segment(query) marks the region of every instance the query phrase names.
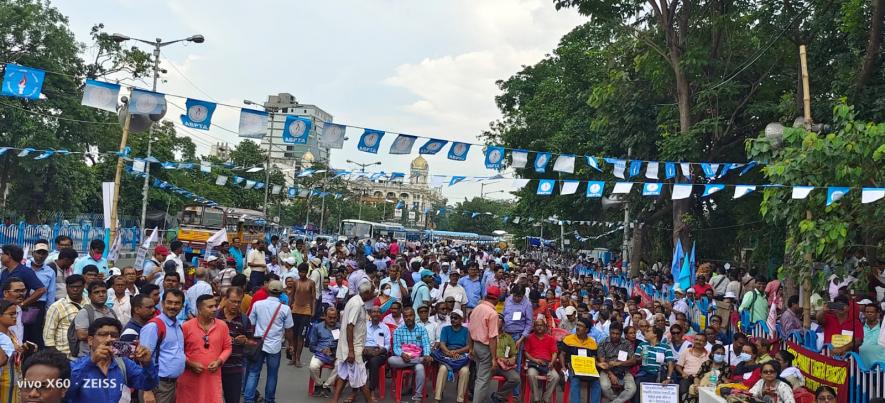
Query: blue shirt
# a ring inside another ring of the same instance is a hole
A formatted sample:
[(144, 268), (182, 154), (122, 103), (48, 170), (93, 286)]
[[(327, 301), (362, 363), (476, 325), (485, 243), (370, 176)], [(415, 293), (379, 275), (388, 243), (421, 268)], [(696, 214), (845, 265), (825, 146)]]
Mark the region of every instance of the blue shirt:
[(312, 326), (307, 336), (307, 345), (310, 351), (315, 353), (327, 348), (333, 351), (337, 348), (337, 340), (333, 336), (332, 329), (329, 329), (323, 322)]
[(90, 265), (94, 265), (98, 267), (99, 271), (103, 276), (107, 277), (109, 272), (108, 263), (107, 259), (103, 257), (97, 261), (92, 258), (93, 257), (87, 255), (76, 260), (74, 264), (72, 269), (74, 274), (82, 275), (83, 269), (86, 266)]
[(166, 378), (177, 378), (184, 372), (185, 368), (184, 339), (181, 325), (181, 321), (172, 320), (162, 312), (158, 317), (166, 326), (165, 336), (157, 349), (158, 337), (156, 323), (148, 323), (142, 327), (139, 339), (140, 343), (152, 351), (152, 360), (159, 363), (159, 376)]
[[(513, 299), (512, 295), (505, 300), (503, 312), (504, 324), (503, 331), (513, 336), (516, 341), (521, 337), (528, 336), (531, 332), (533, 328), (533, 308), (527, 297), (523, 296), (521, 303), (517, 304)], [(521, 312), (519, 320), (514, 320), (514, 312)]]
[[(191, 306), (190, 301), (185, 293), (185, 296), (181, 310), (175, 319), (181, 322), (188, 320), (188, 313), (196, 317), (196, 312), (191, 312)], [(161, 302), (156, 305), (155, 307), (157, 310), (162, 312), (162, 302), (165, 294), (165, 290), (161, 287), (160, 291), (161, 295)]]
[(56, 278), (55, 271), (49, 266), (45, 264), (39, 269), (33, 268), (33, 263), (30, 259), (27, 267), (32, 269), (37, 277), (46, 288), (46, 292), (39, 299), (39, 301), (46, 302), (47, 307), (56, 300)]
[(29, 292), (45, 287), (43, 283), (39, 279), (33, 269), (31, 269), (23, 265), (19, 264), (16, 268), (10, 271), (9, 269), (4, 267), (0, 275), (0, 283), (4, 283), (11, 277), (15, 277), (21, 279), (24, 283)]
[(158, 384), (157, 366), (152, 362), (147, 366), (142, 366), (127, 358), (122, 358), (126, 371), (126, 380), (123, 379), (123, 370), (119, 367), (116, 359), (111, 360), (106, 377), (98, 366), (94, 364), (89, 356), (83, 356), (71, 363), (71, 375), (70, 386), (65, 397), (72, 402), (119, 402), (122, 395), (123, 385), (141, 390), (149, 390), (155, 388)]
[(422, 351), (422, 356), (430, 356), (430, 348), (429, 337), (424, 327), (420, 326), (416, 323), (412, 329), (409, 329), (405, 324), (397, 328), (394, 332), (394, 340), (393, 345), (394, 355), (401, 356), (403, 352), (402, 348), (403, 344), (413, 344), (419, 346)]
[(482, 281), (480, 277), (475, 280), (471, 280), (469, 276), (468, 277), (464, 277), (459, 280), (458, 284), (463, 287), (467, 295), (468, 300), (466, 306), (469, 308), (475, 308), (479, 304), (482, 297), (483, 292), (482, 287)]
[(464, 347), (467, 345), (468, 337), (468, 329), (462, 325), (457, 332), (451, 325), (442, 328), (440, 335), (440, 342), (445, 344), (449, 350), (459, 349)]

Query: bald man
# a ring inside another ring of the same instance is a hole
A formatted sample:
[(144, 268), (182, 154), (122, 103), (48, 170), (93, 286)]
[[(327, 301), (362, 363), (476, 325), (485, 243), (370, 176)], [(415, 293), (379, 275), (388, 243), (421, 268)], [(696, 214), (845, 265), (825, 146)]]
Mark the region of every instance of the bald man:
[(195, 282), (186, 292), (186, 298), (190, 306), (189, 314), (198, 312), (196, 304), (197, 298), (202, 295), (213, 295), (213, 290), (211, 286), (207, 281), (207, 269), (199, 266), (195, 271)]

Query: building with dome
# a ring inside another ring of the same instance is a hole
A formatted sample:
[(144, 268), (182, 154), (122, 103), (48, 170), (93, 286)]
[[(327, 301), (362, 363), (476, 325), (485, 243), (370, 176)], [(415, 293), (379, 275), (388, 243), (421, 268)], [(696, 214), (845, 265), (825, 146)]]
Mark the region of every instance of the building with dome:
[[(402, 178), (391, 180), (384, 178), (378, 180), (362, 177), (352, 181), (351, 188), (354, 192), (361, 195), (362, 202), (372, 204), (389, 203), (384, 221), (400, 222), (408, 226), (424, 226), (426, 222), (425, 210), (431, 211), (445, 204), (445, 200), (442, 195), (440, 189), (431, 187), (429, 183), (429, 163), (420, 155), (411, 162), (409, 173)], [(394, 208), (401, 200), (405, 206), (399, 219), (395, 218)]]

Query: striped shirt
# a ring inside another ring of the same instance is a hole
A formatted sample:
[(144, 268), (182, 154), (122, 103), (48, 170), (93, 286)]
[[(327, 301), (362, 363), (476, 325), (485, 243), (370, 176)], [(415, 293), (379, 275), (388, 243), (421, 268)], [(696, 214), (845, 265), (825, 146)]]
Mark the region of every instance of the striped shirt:
[[(659, 372), (662, 365), (667, 362), (676, 362), (671, 348), (665, 342), (660, 342), (654, 346), (646, 342), (640, 342), (640, 343), (637, 349), (637, 354), (641, 359), (640, 370), (648, 374), (656, 374)], [(658, 363), (658, 353), (661, 354), (662, 361)]]
[(68, 329), (72, 324), (81, 307), (65, 297), (50, 305), (47, 311), (43, 331), (43, 336), (44, 342), (47, 347), (53, 347), (66, 355), (70, 355), (70, 349), (67, 337)]

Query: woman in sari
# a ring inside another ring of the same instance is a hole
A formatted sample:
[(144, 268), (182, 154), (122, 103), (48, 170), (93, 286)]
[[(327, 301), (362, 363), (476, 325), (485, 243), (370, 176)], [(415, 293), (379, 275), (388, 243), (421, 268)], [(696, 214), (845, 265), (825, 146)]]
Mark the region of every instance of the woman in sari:
[(379, 309), (382, 315), (386, 315), (391, 306), (399, 300), (391, 295), (392, 286), (391, 283), (385, 283), (381, 288), (381, 292), (376, 299), (375, 305), (379, 306)]
[(22, 351), (22, 347), (11, 328), (16, 325), (17, 311), (15, 305), (9, 301), (5, 300), (0, 300), (0, 368), (2, 368), (2, 373), (0, 373), (0, 402), (5, 403), (16, 403), (19, 401), (16, 383), (20, 376), (21, 360), (19, 359)]

